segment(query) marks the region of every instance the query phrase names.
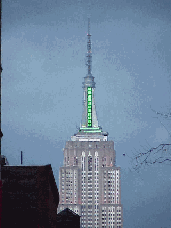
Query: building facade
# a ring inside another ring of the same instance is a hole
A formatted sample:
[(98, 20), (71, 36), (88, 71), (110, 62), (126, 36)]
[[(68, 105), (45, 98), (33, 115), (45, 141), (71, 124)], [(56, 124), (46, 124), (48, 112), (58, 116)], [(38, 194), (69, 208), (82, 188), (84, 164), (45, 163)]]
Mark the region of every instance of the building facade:
[(121, 192), (120, 167), (115, 167), (115, 158), (114, 141), (108, 141), (108, 133), (102, 131), (102, 128), (98, 124), (94, 97), (95, 83), (91, 72), (92, 68), (92, 60), (90, 26), (90, 20), (88, 23), (88, 31), (87, 38), (88, 36), (87, 49), (87, 60), (88, 72), (83, 83), (83, 92), (84, 96), (83, 101), (83, 113), (81, 125), (78, 133), (71, 136), (71, 140), (66, 142), (64, 150), (64, 158), (63, 165), (60, 169), (59, 176), (59, 190), (60, 200), (58, 208), (58, 213), (67, 207), (82, 217), (80, 227), (85, 228), (123, 228), (123, 210), (121, 202)]

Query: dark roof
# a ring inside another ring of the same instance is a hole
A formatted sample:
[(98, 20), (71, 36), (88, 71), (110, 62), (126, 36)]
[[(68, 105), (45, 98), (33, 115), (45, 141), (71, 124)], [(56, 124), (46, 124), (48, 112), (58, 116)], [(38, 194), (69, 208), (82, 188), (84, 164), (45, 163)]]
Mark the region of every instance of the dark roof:
[[(28, 176), (40, 175), (40, 177), (47, 176), (48, 176), (50, 185), (52, 190), (55, 202), (58, 206), (59, 202), (59, 194), (58, 190), (54, 177), (52, 169), (51, 164), (47, 164), (49, 165), (39, 166), (22, 166), (24, 165), (16, 166), (4, 165), (2, 168), (2, 180), (3, 178), (14, 179), (12, 178), (16, 179), (18, 175), (18, 178), (23, 179)], [(4, 171), (7, 171), (5, 175)], [(7, 178), (6, 176), (7, 174)]]
[(57, 215), (62, 216), (71, 217), (75, 216), (80, 217), (80, 216), (68, 208), (65, 208), (65, 209), (57, 214)]

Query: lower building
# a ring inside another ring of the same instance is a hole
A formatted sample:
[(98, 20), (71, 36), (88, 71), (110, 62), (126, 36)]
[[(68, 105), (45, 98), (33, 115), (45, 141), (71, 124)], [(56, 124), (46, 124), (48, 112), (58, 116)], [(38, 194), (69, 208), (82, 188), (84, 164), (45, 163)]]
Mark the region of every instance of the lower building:
[(65, 209), (57, 214), (57, 227), (62, 228), (80, 228), (80, 216), (68, 208)]
[(33, 228), (56, 228), (57, 215), (56, 212), (58, 206), (59, 200), (59, 195), (58, 191), (51, 166), (52, 165), (47, 165), (43, 166), (2, 166), (2, 184), (3, 182), (2, 191), (2, 219), (1, 223), (2, 227)]

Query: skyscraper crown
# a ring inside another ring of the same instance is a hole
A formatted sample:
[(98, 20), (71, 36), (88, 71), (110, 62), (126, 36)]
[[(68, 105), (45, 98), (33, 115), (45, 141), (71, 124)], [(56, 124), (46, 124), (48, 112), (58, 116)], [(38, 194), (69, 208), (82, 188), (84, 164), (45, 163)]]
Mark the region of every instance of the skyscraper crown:
[(95, 102), (94, 95), (95, 85), (94, 78), (92, 75), (92, 55), (91, 44), (90, 25), (90, 19), (88, 19), (88, 25), (87, 44), (87, 59), (86, 66), (88, 67), (88, 71), (86, 76), (84, 77), (83, 88), (84, 95), (83, 104), (83, 110), (81, 126), (79, 130), (79, 133), (72, 137), (76, 138), (76, 135), (80, 140), (78, 141), (84, 141), (79, 138), (84, 136), (82, 135), (86, 135), (86, 137), (90, 136), (90, 141), (107, 141), (107, 137), (108, 133), (102, 132), (102, 128), (98, 125)]

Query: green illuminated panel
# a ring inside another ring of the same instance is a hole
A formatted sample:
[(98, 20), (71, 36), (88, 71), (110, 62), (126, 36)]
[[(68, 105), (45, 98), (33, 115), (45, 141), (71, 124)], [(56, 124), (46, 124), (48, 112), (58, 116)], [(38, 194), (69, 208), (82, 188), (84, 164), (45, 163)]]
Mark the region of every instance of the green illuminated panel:
[(94, 133), (101, 132), (101, 130), (97, 130), (95, 131), (86, 131), (84, 132), (89, 132)]
[[(89, 128), (84, 127), (79, 129), (83, 130), (87, 130), (90, 129), (90, 128)], [(94, 127), (91, 129), (95, 130), (99, 130), (99, 127), (96, 128)]]
[(92, 127), (92, 88), (91, 87), (87, 87), (87, 125), (88, 127)]
[(88, 95), (88, 102), (91, 102), (92, 98), (92, 95)]

